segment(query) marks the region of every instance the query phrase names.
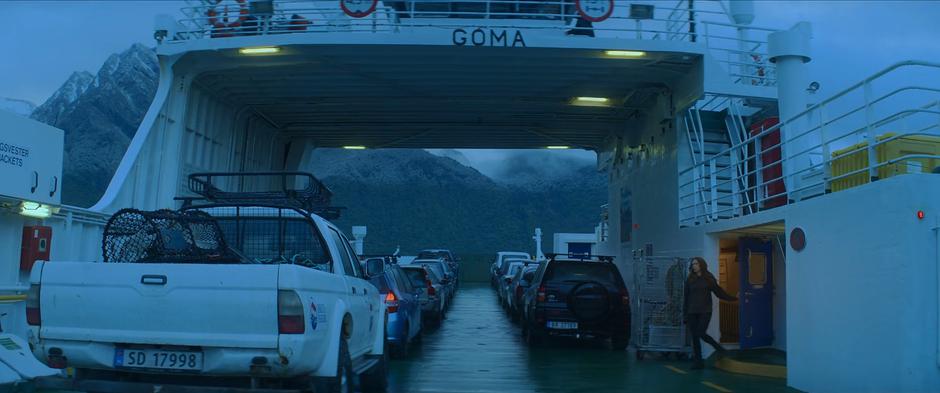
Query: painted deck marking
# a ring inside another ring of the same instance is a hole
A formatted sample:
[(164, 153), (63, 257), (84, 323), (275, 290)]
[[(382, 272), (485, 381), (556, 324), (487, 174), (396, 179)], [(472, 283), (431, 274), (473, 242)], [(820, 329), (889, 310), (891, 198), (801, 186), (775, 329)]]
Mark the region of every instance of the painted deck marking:
[(723, 393), (730, 393), (733, 391), (731, 390), (723, 387), (714, 383), (706, 381), (705, 381), (700, 382), (704, 385)]
[(671, 365), (665, 365), (664, 367), (670, 370), (680, 374), (687, 374), (687, 372), (676, 367)]

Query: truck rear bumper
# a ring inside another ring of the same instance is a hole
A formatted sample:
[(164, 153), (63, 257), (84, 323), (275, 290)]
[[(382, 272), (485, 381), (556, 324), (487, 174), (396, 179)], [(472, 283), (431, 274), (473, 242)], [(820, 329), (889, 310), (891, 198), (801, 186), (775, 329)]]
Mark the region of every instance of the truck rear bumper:
[[(171, 371), (165, 373), (171, 375), (213, 376), (224, 377), (251, 377), (282, 378), (300, 375), (309, 375), (314, 370), (299, 363), (289, 362), (296, 359), (283, 358), (277, 349), (251, 348), (240, 348), (197, 347), (189, 349), (203, 352), (203, 369), (197, 372), (175, 373)], [(136, 374), (162, 373), (161, 370), (146, 370), (115, 367), (115, 355), (116, 345), (111, 343), (91, 342), (82, 342), (67, 340), (40, 340), (40, 345), (35, 348), (34, 353), (40, 360), (47, 363), (50, 350), (58, 349), (67, 361), (67, 366), (82, 369), (117, 371)], [(262, 371), (252, 372), (251, 367), (255, 358), (266, 358), (264, 365), (269, 366)], [(158, 346), (141, 346), (151, 348)], [(282, 360), (288, 360), (286, 365)]]

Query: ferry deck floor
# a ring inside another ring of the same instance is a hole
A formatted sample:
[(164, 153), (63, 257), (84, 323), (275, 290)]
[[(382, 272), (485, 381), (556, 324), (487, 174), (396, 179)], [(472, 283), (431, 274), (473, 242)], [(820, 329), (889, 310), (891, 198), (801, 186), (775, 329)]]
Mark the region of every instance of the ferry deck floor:
[(553, 340), (538, 348), (530, 349), (523, 341), (518, 326), (511, 322), (499, 305), (495, 293), (487, 283), (462, 283), (442, 327), (424, 332), (421, 342), (414, 345), (406, 358), (391, 360), (388, 393), (492, 393), (507, 392), (530, 393), (680, 392), (685, 393), (747, 392), (778, 393), (799, 391), (787, 387), (784, 380), (734, 374), (711, 368), (695, 371), (687, 369), (691, 362), (653, 359), (637, 360), (633, 351), (613, 352), (606, 344), (598, 343)]
[(626, 392), (762, 392), (770, 393), (799, 391), (786, 387), (785, 380), (732, 374), (712, 368), (695, 371), (687, 369), (692, 363), (685, 361), (649, 359), (638, 361), (633, 351), (614, 352), (604, 343), (550, 341), (539, 348), (529, 349), (522, 338), (518, 326), (512, 323), (500, 307), (494, 291), (485, 283), (463, 283), (441, 328), (424, 334), (423, 342), (413, 347), (407, 358), (394, 360), (391, 364), (389, 393), (492, 392), (585, 393)]

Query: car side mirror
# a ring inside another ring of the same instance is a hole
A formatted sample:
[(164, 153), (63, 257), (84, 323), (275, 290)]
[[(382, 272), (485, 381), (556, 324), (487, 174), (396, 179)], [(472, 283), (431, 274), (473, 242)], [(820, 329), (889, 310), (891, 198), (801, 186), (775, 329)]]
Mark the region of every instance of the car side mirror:
[(384, 273), (384, 261), (380, 259), (371, 259), (367, 261), (366, 270), (366, 274), (370, 277), (378, 276)]

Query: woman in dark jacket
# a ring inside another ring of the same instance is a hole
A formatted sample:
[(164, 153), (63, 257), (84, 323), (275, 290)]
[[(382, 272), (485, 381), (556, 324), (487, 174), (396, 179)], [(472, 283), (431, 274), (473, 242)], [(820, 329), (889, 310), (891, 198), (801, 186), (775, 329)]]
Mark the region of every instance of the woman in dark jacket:
[(718, 351), (723, 352), (724, 348), (706, 332), (712, 315), (712, 301), (711, 294), (713, 293), (721, 299), (728, 301), (737, 301), (737, 298), (725, 292), (718, 284), (716, 279), (707, 269), (707, 265), (704, 259), (696, 256), (692, 261), (689, 275), (685, 283), (685, 299), (684, 303), (685, 319), (692, 337), (694, 363), (691, 369), (700, 369), (704, 367), (701, 354), (701, 340), (705, 341)]

